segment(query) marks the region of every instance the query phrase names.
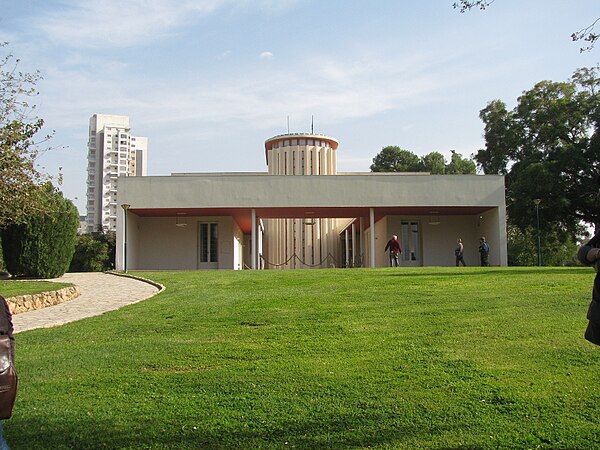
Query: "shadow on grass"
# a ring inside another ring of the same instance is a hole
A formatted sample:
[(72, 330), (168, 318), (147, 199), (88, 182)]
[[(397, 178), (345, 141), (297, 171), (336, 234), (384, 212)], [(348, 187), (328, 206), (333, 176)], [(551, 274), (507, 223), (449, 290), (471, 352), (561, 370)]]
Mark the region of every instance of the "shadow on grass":
[(82, 417), (76, 422), (58, 422), (41, 424), (39, 420), (26, 420), (14, 418), (5, 426), (5, 437), (13, 450), (41, 448), (48, 449), (141, 448), (196, 449), (255, 448), (281, 448), (290, 447), (312, 449), (348, 448), (391, 445), (404, 443), (427, 442), (437, 434), (448, 430), (433, 430), (413, 425), (388, 429), (378, 428), (385, 418), (380, 414), (363, 414), (359, 417), (355, 413), (329, 419), (300, 422), (295, 421), (281, 424), (279, 428), (210, 429), (172, 423), (162, 420), (151, 420), (126, 421), (130, 428), (125, 428), (119, 420), (95, 420), (91, 417)]

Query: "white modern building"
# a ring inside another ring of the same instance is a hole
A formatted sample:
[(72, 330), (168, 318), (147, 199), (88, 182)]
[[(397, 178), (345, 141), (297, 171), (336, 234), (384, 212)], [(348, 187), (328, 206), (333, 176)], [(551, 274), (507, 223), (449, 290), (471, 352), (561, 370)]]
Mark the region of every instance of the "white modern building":
[(130, 130), (129, 117), (114, 115), (95, 114), (90, 118), (89, 127), (87, 181), (86, 227), (88, 232), (100, 230), (109, 231), (116, 230), (118, 209), (117, 202), (117, 184), (119, 176), (145, 176), (147, 172), (147, 152), (148, 138), (132, 136)]
[(117, 270), (136, 270), (269, 269), (324, 267), (384, 267), (389, 264), (384, 248), (391, 235), (398, 235), (403, 247), (401, 266), (450, 266), (455, 264), (454, 250), (458, 236), (465, 242), (465, 257), (467, 264), (478, 265), (478, 237), (485, 236), (491, 246), (490, 265), (507, 265), (506, 219), (504, 177), (494, 175), (432, 175), (425, 173), (337, 173), (336, 164), (337, 140), (327, 136), (308, 133), (275, 136), (265, 142), (268, 173), (190, 173), (145, 177), (119, 177), (117, 228)]

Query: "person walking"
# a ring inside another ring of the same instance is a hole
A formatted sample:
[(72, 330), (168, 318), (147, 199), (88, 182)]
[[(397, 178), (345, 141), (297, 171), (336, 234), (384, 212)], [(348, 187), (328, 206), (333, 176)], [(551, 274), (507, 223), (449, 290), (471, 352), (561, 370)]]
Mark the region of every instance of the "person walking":
[(483, 235), (480, 239), (479, 246), (479, 250), (480, 256), (481, 266), (489, 266), (489, 257), (490, 247), (488, 243), (487, 244), (486, 239)]
[(399, 267), (399, 256), (402, 252), (402, 250), (399, 242), (397, 239), (397, 235), (393, 235), (391, 239), (387, 243), (384, 251), (389, 251), (389, 255), (390, 267)]
[(457, 268), (461, 262), (463, 266), (467, 266), (464, 260), (464, 246), (461, 238), (457, 238), (457, 245), (455, 249), (456, 264)]

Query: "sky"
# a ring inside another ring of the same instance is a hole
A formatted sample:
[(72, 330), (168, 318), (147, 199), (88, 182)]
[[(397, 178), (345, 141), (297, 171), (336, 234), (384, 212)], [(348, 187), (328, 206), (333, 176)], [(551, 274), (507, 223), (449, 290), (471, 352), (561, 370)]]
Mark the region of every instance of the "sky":
[(129, 115), (132, 135), (148, 137), (148, 175), (166, 175), (179, 172), (266, 171), (264, 142), (272, 136), (292, 132), (313, 132), (335, 137), (340, 143), (337, 153), (339, 172), (368, 172), (373, 158), (384, 146), (395, 145), (421, 156), (436, 150), (449, 159), (453, 149), (467, 158), (485, 145), (479, 112), (492, 100), (500, 99), (513, 109), (520, 94), (542, 80), (567, 81), (577, 68), (595, 66), (600, 59), (600, 47), (582, 54), (570, 34), (592, 24), (600, 15), (599, 0), (495, 0), (485, 11), (475, 10), (462, 14), (451, 6), (456, 0), (94, 0), (0, 0), (0, 42), (10, 43), (0, 50), (0, 57), (10, 52), (20, 60), (19, 71), (41, 73), (35, 104), (46, 133), (55, 130), (50, 149), (37, 160), (41, 170), (52, 175), (63, 173), (62, 191), (85, 215), (88, 120), (94, 113)]

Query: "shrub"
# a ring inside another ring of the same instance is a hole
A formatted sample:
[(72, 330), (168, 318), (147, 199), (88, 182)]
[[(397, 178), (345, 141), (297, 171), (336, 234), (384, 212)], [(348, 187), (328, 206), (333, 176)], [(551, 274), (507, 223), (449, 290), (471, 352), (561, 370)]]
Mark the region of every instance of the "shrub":
[(79, 223), (79, 215), (77, 210), (70, 200), (65, 198), (49, 184), (44, 187), (46, 194), (44, 201), (48, 203), (49, 208), (42, 208), (50, 212), (29, 217), (22, 223), (9, 225), (2, 230), (3, 255), (7, 270), (14, 276), (45, 278), (54, 278), (63, 275), (67, 270), (75, 249), (76, 234)]
[(94, 238), (94, 236), (90, 234), (77, 235), (77, 240), (75, 250), (69, 269), (72, 272), (98, 272), (104, 270), (109, 258), (108, 253), (108, 245)]

